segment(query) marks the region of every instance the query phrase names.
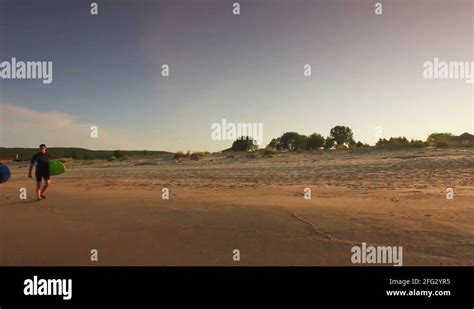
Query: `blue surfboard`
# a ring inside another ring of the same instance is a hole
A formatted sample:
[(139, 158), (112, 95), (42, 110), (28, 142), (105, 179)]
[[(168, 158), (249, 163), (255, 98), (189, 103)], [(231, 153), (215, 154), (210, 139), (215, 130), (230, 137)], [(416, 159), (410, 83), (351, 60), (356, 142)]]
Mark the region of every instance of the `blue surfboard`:
[(10, 171), (8, 167), (9, 166), (4, 165), (0, 165), (0, 183), (4, 183), (8, 181), (10, 179), (11, 175)]

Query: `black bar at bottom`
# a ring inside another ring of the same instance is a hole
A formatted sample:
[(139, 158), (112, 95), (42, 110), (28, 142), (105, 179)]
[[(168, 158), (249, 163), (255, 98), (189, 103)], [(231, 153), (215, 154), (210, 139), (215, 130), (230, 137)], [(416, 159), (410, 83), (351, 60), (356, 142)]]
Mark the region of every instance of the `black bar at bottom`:
[[(56, 304), (61, 306), (79, 304), (136, 304), (183, 303), (187, 304), (204, 303), (229, 303), (244, 304), (248, 303), (305, 304), (409, 304), (429, 305), (462, 304), (466, 308), (474, 308), (474, 267), (0, 267), (0, 308), (7, 309), (9, 304)], [(24, 295), (25, 280), (35, 278), (39, 279), (72, 279), (72, 298), (65, 301), (61, 295)], [(387, 296), (387, 291), (404, 291), (414, 293), (424, 291), (451, 294), (442, 296), (426, 295), (398, 296)], [(403, 287), (402, 280), (408, 280), (408, 284)]]

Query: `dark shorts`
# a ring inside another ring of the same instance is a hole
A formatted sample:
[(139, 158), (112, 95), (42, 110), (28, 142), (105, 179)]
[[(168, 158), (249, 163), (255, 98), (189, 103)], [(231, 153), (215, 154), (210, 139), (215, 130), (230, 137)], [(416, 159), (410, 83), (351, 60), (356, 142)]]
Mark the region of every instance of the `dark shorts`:
[(50, 179), (50, 175), (49, 170), (42, 171), (40, 170), (41, 171), (36, 171), (35, 176), (36, 176), (36, 180), (37, 182), (41, 182), (43, 178), (46, 181)]

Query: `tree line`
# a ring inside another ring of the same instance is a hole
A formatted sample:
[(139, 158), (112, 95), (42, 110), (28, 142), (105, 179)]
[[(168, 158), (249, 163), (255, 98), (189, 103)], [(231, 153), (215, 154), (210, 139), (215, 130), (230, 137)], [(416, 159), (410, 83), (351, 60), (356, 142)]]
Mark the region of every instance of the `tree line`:
[[(337, 125), (331, 129), (329, 136), (325, 137), (317, 133), (313, 133), (308, 136), (294, 132), (288, 132), (284, 133), (279, 137), (273, 138), (266, 148), (282, 151), (289, 151), (333, 149), (349, 149), (370, 147), (369, 145), (353, 139), (353, 132), (350, 127)], [(431, 133), (425, 141), (413, 139), (409, 140), (405, 137), (380, 138), (374, 147), (392, 149), (409, 148), (421, 148), (431, 146), (442, 148), (461, 146), (466, 147), (474, 147), (474, 136), (468, 133), (464, 133), (459, 136), (456, 136), (450, 133)], [(235, 151), (254, 151), (258, 149), (256, 141), (250, 137), (246, 136), (240, 138), (233, 142), (231, 149)]]

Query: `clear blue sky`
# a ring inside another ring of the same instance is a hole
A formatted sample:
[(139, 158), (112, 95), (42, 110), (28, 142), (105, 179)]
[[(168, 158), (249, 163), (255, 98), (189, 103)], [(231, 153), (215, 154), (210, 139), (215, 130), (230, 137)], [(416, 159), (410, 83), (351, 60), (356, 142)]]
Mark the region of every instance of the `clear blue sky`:
[[(264, 123), (264, 144), (288, 130), (308, 134), (317, 132), (326, 136), (334, 125), (347, 125), (353, 129), (355, 139), (372, 145), (376, 142), (375, 128), (381, 126), (385, 137), (396, 136), (423, 139), (431, 132), (473, 133), (473, 86), (461, 80), (423, 80), (423, 63), (436, 57), (449, 61), (474, 61), (473, 44), (473, 0), (417, 0), (383, 1), (383, 16), (374, 15), (374, 1), (362, 0), (331, 1), (311, 0), (285, 0), (241, 1), (241, 16), (232, 15), (232, 1), (216, 0), (131, 1), (99, 0), (99, 16), (90, 16), (90, 1), (68, 1), (0, 0), (0, 62), (14, 58), (27, 61), (53, 61), (53, 84), (44, 86), (40, 80), (0, 80), (0, 146), (34, 147), (43, 142), (51, 146), (71, 146), (95, 149), (204, 150), (214, 151), (229, 147), (232, 142), (211, 140), (211, 124), (219, 121)], [(92, 139), (89, 135), (91, 125), (99, 126), (99, 139)], [(170, 78), (161, 77), (161, 64), (170, 65)], [(303, 77), (304, 64), (312, 64), (312, 77)]]

